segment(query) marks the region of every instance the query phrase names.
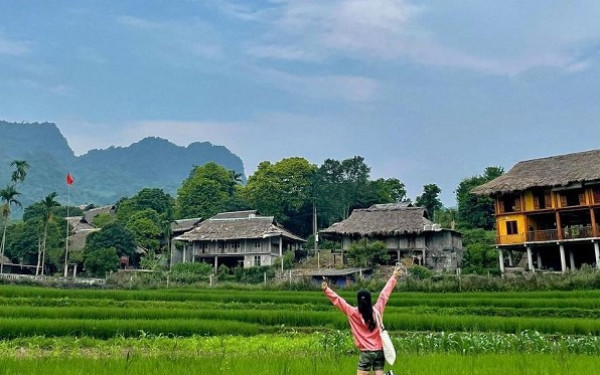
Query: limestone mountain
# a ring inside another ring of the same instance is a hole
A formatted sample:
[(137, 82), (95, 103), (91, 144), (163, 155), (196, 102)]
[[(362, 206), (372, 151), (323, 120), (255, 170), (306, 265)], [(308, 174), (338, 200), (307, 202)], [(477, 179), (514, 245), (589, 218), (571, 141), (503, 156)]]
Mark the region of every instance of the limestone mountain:
[(178, 188), (194, 166), (213, 161), (238, 173), (244, 173), (242, 160), (225, 147), (213, 145), (207, 142), (193, 143), (186, 147), (178, 146), (164, 139), (152, 137), (144, 139), (127, 147), (112, 147), (92, 150), (81, 156), (75, 156), (67, 141), (54, 123), (12, 123), (0, 121), (0, 185), (4, 186), (9, 181), (11, 169), (9, 165), (12, 160), (19, 159), (27, 160), (30, 165), (29, 173), (24, 183), (18, 188), (21, 193), (20, 200), (24, 207), (55, 191), (59, 194), (59, 201), (66, 202), (67, 194), (65, 179), (67, 173), (71, 173), (75, 180), (70, 192), (70, 202), (74, 205), (91, 203), (98, 204), (107, 204), (116, 202), (119, 198), (133, 195), (145, 187), (158, 187), (175, 196)]

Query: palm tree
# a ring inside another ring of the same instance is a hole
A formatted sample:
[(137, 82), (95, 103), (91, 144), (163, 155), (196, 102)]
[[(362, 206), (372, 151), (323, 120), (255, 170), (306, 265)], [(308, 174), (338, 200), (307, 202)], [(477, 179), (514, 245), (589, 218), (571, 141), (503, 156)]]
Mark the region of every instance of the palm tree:
[(11, 211), (11, 206), (15, 205), (21, 207), (21, 203), (16, 198), (21, 194), (16, 190), (15, 185), (9, 185), (4, 188), (0, 190), (0, 201), (3, 202), (1, 209), (2, 216), (4, 225), (3, 228), (2, 239), (0, 243), (0, 274), (4, 273), (3, 272), (4, 260), (5, 246), (6, 232)]
[[(49, 223), (52, 217), (52, 208), (61, 205), (54, 199), (59, 195), (55, 192), (52, 192), (43, 199), (42, 202), (44, 210), (44, 227), (42, 243), (41, 250), (41, 275), (44, 275), (45, 260), (46, 252), (46, 248), (48, 229)], [(38, 252), (38, 264), (36, 270), (36, 274), (38, 274), (37, 270), (40, 269), (40, 252)]]
[(10, 165), (11, 167), (15, 167), (15, 169), (12, 174), (11, 177), (11, 182), (12, 180), (15, 184), (18, 182), (23, 182), (27, 174), (27, 170), (30, 166), (28, 162), (24, 160), (13, 160)]

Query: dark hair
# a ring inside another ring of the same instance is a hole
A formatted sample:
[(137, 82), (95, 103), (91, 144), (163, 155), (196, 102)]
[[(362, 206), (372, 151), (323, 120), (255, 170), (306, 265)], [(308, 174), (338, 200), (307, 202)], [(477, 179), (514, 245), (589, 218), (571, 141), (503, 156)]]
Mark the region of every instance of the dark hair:
[(357, 301), (358, 309), (362, 316), (365, 323), (370, 331), (372, 331), (376, 328), (376, 324), (373, 318), (373, 311), (371, 299), (371, 294), (368, 290), (362, 289), (357, 292)]

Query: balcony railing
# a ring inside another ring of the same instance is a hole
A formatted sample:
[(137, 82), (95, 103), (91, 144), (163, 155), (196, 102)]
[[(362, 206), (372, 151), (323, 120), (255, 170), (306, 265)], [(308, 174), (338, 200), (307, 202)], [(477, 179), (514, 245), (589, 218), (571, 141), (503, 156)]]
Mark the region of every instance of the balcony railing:
[(556, 229), (549, 229), (551, 230), (546, 230), (528, 231), (527, 234), (527, 241), (529, 242), (544, 241), (551, 241), (558, 240), (558, 233)]
[(576, 226), (568, 226), (563, 229), (563, 239), (569, 239), (588, 238), (593, 237), (593, 229), (591, 225), (585, 226), (580, 225)]
[[(559, 241), (559, 232), (555, 229), (551, 229), (549, 230), (543, 230), (529, 231), (525, 234), (503, 235), (497, 236), (497, 244), (504, 245), (517, 244), (527, 242), (534, 242), (555, 241)], [(594, 231), (591, 225), (580, 225), (576, 226), (568, 226), (561, 229), (562, 233), (562, 240), (593, 238), (594, 236)], [(597, 226), (596, 233), (600, 233), (600, 226)]]

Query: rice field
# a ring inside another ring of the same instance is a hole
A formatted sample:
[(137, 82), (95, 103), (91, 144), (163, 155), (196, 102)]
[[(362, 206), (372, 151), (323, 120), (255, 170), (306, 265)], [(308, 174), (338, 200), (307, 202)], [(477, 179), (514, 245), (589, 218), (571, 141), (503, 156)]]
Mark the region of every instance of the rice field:
[[(181, 374), (185, 373), (276, 374), (306, 374), (355, 373), (356, 355), (345, 317), (333, 307), (320, 291), (297, 292), (293, 291), (213, 289), (123, 290), (68, 290), (0, 285), (0, 374), (63, 374)], [(397, 373), (414, 374), (565, 374), (600, 371), (600, 291), (549, 292), (411, 293), (395, 291), (383, 316), (400, 356), (394, 367)], [(355, 292), (341, 292), (349, 302), (353, 302)]]

